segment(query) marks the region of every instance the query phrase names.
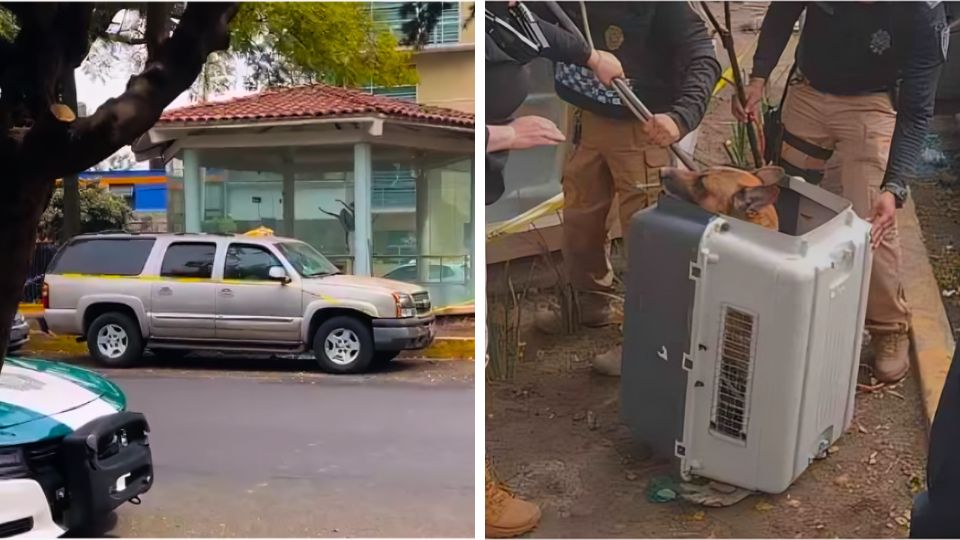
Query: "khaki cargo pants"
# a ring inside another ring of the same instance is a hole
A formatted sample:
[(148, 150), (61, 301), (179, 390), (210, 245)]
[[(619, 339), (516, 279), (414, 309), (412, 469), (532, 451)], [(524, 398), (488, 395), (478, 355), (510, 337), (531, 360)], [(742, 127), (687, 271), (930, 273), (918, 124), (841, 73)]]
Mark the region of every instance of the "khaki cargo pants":
[[(855, 212), (863, 218), (869, 217), (879, 194), (886, 167), (897, 115), (888, 94), (880, 93), (857, 96), (839, 96), (819, 92), (803, 81), (790, 86), (781, 116), (786, 133), (828, 152), (797, 148), (802, 142), (792, 146), (786, 136), (781, 148), (781, 161), (788, 172), (795, 174), (797, 169), (811, 171), (813, 175), (804, 175), (809, 181), (816, 181), (817, 174), (822, 174), (822, 187), (851, 201)], [(866, 328), (872, 334), (904, 332), (910, 327), (910, 313), (904, 294), (901, 276), (901, 251), (898, 233), (895, 225), (875, 249), (866, 316)]]
[[(626, 238), (629, 222), (634, 213), (655, 202), (660, 191), (659, 168), (670, 164), (671, 158), (668, 149), (648, 143), (641, 130), (639, 121), (613, 119), (580, 110), (580, 137), (569, 153), (563, 170), (562, 187), (564, 196), (563, 227), (563, 255), (567, 272), (573, 286), (579, 291), (594, 291), (611, 292), (613, 283), (613, 271), (610, 263), (608, 235), (612, 221), (611, 212), (616, 198), (622, 234)], [(573, 140), (572, 128), (567, 140)]]

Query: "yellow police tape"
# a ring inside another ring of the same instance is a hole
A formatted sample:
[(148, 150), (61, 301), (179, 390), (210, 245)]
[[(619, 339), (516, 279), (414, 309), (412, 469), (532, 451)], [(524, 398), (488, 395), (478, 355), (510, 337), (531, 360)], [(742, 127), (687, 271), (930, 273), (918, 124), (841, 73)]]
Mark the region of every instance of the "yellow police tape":
[[(272, 280), (252, 280), (230, 279), (197, 278), (179, 277), (164, 277), (152, 275), (131, 276), (113, 275), (86, 274), (72, 273), (63, 273), (59, 277), (74, 279), (96, 279), (127, 280), (157, 282), (194, 283), (206, 283), (240, 285), (267, 286), (276, 286), (280, 284), (276, 281)], [(318, 297), (332, 304), (340, 303), (340, 301), (328, 295), (322, 294)], [(26, 306), (31, 306), (31, 304), (21, 304), (21, 307)]]

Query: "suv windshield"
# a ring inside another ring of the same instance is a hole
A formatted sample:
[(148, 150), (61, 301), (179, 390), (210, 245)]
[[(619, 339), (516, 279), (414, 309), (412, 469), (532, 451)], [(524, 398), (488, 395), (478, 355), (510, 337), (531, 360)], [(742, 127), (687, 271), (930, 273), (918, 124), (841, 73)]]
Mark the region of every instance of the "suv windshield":
[(325, 276), (332, 275), (340, 273), (339, 269), (311, 246), (301, 242), (276, 243), (276, 246), (299, 274), (305, 278)]

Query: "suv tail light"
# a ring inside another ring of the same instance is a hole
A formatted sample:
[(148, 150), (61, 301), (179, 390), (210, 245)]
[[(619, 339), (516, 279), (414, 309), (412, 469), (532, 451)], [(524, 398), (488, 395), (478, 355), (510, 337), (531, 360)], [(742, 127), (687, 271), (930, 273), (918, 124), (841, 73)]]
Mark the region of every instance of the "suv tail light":
[(45, 310), (49, 308), (49, 286), (45, 281), (42, 285), (42, 292), (41, 297), (42, 301), (42, 305)]

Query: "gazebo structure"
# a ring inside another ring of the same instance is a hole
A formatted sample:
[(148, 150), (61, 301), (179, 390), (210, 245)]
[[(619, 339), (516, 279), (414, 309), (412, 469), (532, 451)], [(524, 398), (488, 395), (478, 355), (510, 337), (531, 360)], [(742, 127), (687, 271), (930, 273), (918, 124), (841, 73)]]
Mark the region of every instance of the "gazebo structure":
[(264, 225), (281, 235), (307, 241), (348, 273), (386, 277), (422, 283), (429, 288), (437, 307), (473, 301), (474, 207), (474, 118), (471, 114), (320, 84), (267, 91), (226, 101), (205, 103), (168, 111), (134, 147), (138, 159), (163, 158), (168, 171), (168, 228), (173, 232), (244, 232)]

